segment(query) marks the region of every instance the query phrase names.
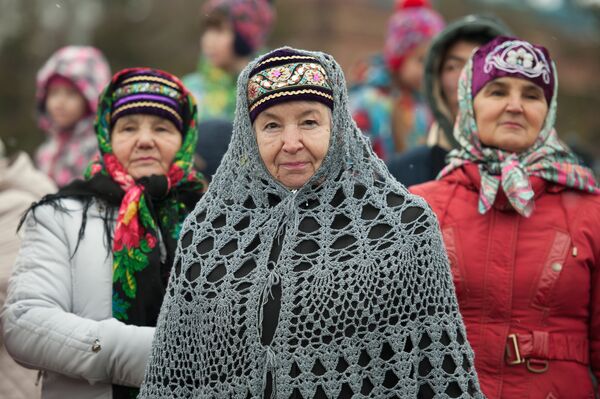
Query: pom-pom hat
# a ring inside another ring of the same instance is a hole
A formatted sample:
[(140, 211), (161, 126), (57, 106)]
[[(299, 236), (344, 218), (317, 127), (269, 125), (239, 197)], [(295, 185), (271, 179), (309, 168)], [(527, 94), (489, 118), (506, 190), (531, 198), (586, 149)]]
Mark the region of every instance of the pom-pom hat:
[(429, 4), (426, 0), (401, 0), (396, 2), (395, 11), (388, 21), (388, 28), (384, 48), (384, 56), (387, 66), (391, 71), (395, 71), (399, 70), (410, 52), (422, 44), (430, 40), (444, 28), (445, 24), (441, 15), (431, 8)]

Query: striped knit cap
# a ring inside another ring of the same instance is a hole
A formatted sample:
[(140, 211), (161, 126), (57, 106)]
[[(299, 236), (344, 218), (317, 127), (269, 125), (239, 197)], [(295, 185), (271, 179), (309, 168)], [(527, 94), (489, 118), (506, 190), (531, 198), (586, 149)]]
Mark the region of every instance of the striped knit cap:
[(271, 106), (288, 101), (317, 101), (323, 103), (333, 110), (333, 94), (331, 82), (319, 60), (312, 56), (296, 52), (290, 49), (280, 49), (271, 52), (262, 57), (250, 74), (247, 91), (249, 112), (252, 123), (260, 113)]
[(155, 115), (170, 120), (181, 132), (183, 124), (181, 84), (175, 81), (173, 76), (156, 69), (141, 68), (128, 70), (117, 77), (116, 85), (113, 95), (113, 103), (111, 111), (111, 128), (121, 116), (134, 114), (146, 114)]

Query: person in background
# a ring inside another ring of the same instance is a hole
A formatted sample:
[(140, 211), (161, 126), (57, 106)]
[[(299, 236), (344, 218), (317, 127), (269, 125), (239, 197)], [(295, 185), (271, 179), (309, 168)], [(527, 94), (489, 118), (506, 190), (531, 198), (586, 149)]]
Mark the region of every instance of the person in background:
[(235, 128), (228, 151), (208, 190), (182, 228), (178, 254), (161, 313), (152, 352), (139, 398), (350, 398), (354, 397), (385, 398), (481, 397), (472, 356), (457, 307), (449, 269), (437, 223), (427, 204), (393, 179), (352, 120), (347, 104), (346, 84), (341, 68), (329, 54), (285, 48), (273, 51), (253, 61), (240, 73)]
[(37, 86), (36, 97), (39, 127), (48, 136), (35, 155), (35, 162), (38, 168), (52, 178), (59, 187), (65, 186), (74, 179), (82, 178), (86, 167), (97, 153), (97, 144), (93, 125), (100, 93), (110, 79), (110, 68), (103, 54), (97, 48), (86, 46), (68, 46), (60, 49), (51, 56), (37, 74)]
[(423, 75), (423, 64), (431, 39), (443, 29), (444, 22), (441, 16), (431, 8), (426, 0), (397, 0), (396, 9), (389, 20), (383, 55), (374, 56), (361, 81), (350, 89), (350, 103), (354, 119), (361, 130), (370, 138), (376, 154), (385, 161), (394, 154), (424, 143), (432, 118), (428, 108), (422, 97), (421, 90)]
[(510, 31), (503, 22), (495, 18), (481, 15), (468, 15), (451, 23), (432, 40), (425, 62), (425, 73), (424, 77), (425, 97), (435, 119), (428, 133), (427, 143), (410, 149), (401, 154), (396, 154), (386, 162), (392, 175), (407, 187), (435, 179), (437, 175), (446, 164), (445, 157), (450, 150), (458, 145), (452, 134), (455, 119), (458, 112), (458, 100), (457, 89), (460, 72), (474, 50), (478, 47), (501, 35), (509, 35)]
[(437, 215), (451, 264), (460, 310), (467, 328), (467, 337), (475, 352), (475, 364), (484, 394), (489, 398), (595, 398), (599, 394), (591, 376), (600, 377), (600, 188), (591, 171), (579, 164), (577, 158), (558, 137), (554, 127), (557, 108), (557, 76), (555, 66), (546, 49), (517, 38), (500, 36), (477, 50), (464, 67), (458, 87), (459, 110), (453, 135), (460, 146), (449, 153), (449, 165), (442, 170), (439, 180), (411, 187), (411, 191), (427, 200)]
[(209, 183), (220, 164), (223, 156), (226, 152), (232, 135), (233, 125), (231, 121), (220, 119), (208, 119), (198, 124), (198, 129), (202, 134), (202, 141), (197, 144), (196, 151), (196, 167), (205, 177)]
[[(35, 169), (31, 160), (26, 153), (20, 152), (11, 157), (6, 156), (3, 144), (0, 140), (0, 224), (1, 228), (0, 241), (0, 309), (4, 304), (7, 290), (8, 282), (21, 241), (19, 236), (16, 232), (19, 221), (24, 213), (32, 204), (43, 196), (56, 191), (56, 186), (45, 174)], [(8, 354), (0, 336), (0, 398), (23, 399), (33, 399), (40, 398), (41, 388), (36, 379), (37, 371), (27, 369), (18, 365)]]
[(84, 180), (76, 180), (53, 195), (45, 197), (31, 208), (24, 222), (24, 238), (9, 285), (7, 300), (2, 315), (2, 324), (5, 347), (19, 364), (44, 371), (42, 398), (134, 398), (141, 382), (149, 353), (156, 323), (172, 264), (181, 223), (200, 198), (203, 183), (191, 166), (197, 137), (195, 101), (177, 78), (163, 71), (145, 68), (133, 68), (118, 72), (101, 96), (96, 129), (101, 158), (91, 164)]
[(237, 76), (242, 69), (252, 58), (257, 50), (261, 49), (265, 44), (275, 18), (275, 11), (269, 0), (208, 0), (203, 7), (202, 32), (200, 41), (201, 53), (198, 66), (196, 71), (183, 77), (183, 82), (197, 100), (200, 122), (209, 119), (223, 119), (229, 121), (233, 121), (236, 97), (235, 92)]

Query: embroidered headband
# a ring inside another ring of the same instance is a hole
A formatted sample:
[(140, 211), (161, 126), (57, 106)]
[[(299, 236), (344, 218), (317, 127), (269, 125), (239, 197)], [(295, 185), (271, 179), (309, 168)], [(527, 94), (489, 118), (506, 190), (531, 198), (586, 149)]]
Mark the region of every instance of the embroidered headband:
[(250, 118), (252, 123), (260, 113), (271, 106), (288, 101), (318, 101), (333, 109), (333, 93), (330, 81), (323, 67), (315, 57), (305, 55), (288, 50), (276, 50), (264, 56), (250, 74), (247, 91)]
[(157, 70), (145, 69), (134, 69), (118, 77), (113, 94), (113, 102), (111, 116), (111, 126), (113, 126), (120, 117), (133, 114), (146, 114), (155, 115), (169, 120), (181, 131), (183, 126), (182, 107), (182, 92), (181, 85), (170, 75)]
[(547, 49), (516, 38), (500, 36), (478, 49), (473, 56), (472, 98), (490, 81), (503, 77), (514, 77), (527, 80), (542, 88), (547, 104), (551, 103), (555, 82), (554, 72), (551, 64), (552, 62)]

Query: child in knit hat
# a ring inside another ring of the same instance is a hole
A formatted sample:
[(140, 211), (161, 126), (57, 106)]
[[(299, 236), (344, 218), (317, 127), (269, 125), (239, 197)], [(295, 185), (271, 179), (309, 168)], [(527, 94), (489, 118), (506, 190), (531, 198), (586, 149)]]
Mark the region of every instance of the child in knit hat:
[(351, 89), (351, 106), (355, 120), (363, 132), (370, 137), (375, 151), (384, 161), (395, 153), (399, 153), (424, 141), (432, 118), (421, 94), (423, 75), (423, 63), (431, 39), (444, 28), (444, 22), (441, 16), (431, 8), (427, 0), (399, 0), (396, 4), (396, 8), (389, 20), (387, 34), (382, 55), (375, 56), (369, 67), (365, 81)]
[(110, 79), (110, 68), (103, 54), (97, 48), (86, 46), (66, 46), (55, 52), (37, 74), (37, 89), (36, 96), (39, 127), (46, 133), (47, 138), (37, 151), (35, 158), (38, 168), (52, 178), (59, 187), (65, 186), (74, 179), (81, 178), (88, 164), (97, 152), (97, 142), (93, 126), (99, 95)]
[(258, 50), (264, 46), (275, 17), (274, 9), (268, 0), (209, 0), (203, 7), (202, 33), (200, 43), (202, 49), (197, 71), (183, 77), (183, 82), (194, 96), (198, 105), (199, 121), (210, 119), (222, 119), (232, 121), (234, 115), (237, 77), (242, 68), (248, 63)]

